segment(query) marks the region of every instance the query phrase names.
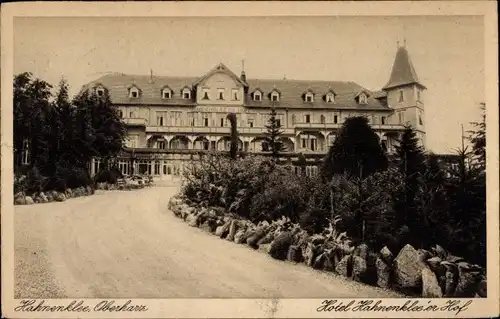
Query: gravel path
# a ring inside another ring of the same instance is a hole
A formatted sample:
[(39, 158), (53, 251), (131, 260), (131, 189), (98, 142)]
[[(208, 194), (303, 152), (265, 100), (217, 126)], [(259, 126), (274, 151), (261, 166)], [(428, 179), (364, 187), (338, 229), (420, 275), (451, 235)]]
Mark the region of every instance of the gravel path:
[(189, 226), (166, 209), (168, 200), (178, 189), (174, 186), (163, 186), (128, 192), (124, 191), (107, 191), (92, 196), (73, 199), (63, 203), (53, 203), (15, 207), (15, 298), (186, 298), (258, 298), (278, 297), (285, 298), (321, 298), (378, 297), (389, 298), (400, 297), (396, 293), (357, 283), (330, 273), (316, 271), (305, 266), (274, 260), (266, 254), (251, 249), (244, 245), (237, 245)]

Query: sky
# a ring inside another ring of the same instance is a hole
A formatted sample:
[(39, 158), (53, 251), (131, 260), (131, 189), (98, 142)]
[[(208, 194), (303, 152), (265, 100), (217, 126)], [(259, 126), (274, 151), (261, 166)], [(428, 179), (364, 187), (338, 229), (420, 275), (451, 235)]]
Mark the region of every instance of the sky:
[(481, 16), (384, 16), (250, 17), (160, 17), (131, 18), (87, 17), (78, 18), (30, 17), (14, 19), (14, 73), (28, 72), (56, 86), (63, 76), (69, 83), (72, 95), (85, 84), (110, 72), (149, 75), (151, 68), (154, 75), (189, 76), (201, 76), (221, 61), (238, 75), (241, 71), (243, 59), (247, 78), (331, 80), (353, 81), (371, 90), (379, 90), (388, 81), (397, 48), (397, 41), (405, 42), (420, 81), (429, 89), (425, 92), (426, 147), (431, 151), (438, 153), (452, 153), (461, 143), (461, 124), (466, 131), (471, 128), (470, 122), (480, 120), (479, 103), (484, 102), (484, 24)]

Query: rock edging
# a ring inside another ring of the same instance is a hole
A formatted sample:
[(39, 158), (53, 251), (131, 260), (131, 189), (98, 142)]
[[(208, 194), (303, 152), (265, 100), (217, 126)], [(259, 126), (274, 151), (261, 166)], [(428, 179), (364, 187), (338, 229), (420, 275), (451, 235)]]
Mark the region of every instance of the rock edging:
[(220, 207), (194, 207), (177, 196), (170, 199), (168, 207), (173, 213), (193, 227), (197, 227), (221, 238), (240, 244), (246, 244), (251, 248), (265, 252), (275, 259), (306, 264), (314, 269), (333, 272), (353, 280), (387, 289), (397, 290), (406, 294), (416, 295), (426, 298), (457, 297), (486, 297), (486, 283), (485, 270), (479, 266), (467, 263), (462, 258), (448, 254), (443, 248), (437, 245), (429, 251), (414, 248), (409, 244), (403, 247), (396, 256), (386, 247), (375, 253), (370, 251), (366, 243), (354, 246), (344, 233), (340, 234), (333, 230), (326, 234), (317, 234), (310, 236), (298, 225), (285, 218), (270, 223), (262, 222), (256, 225), (249, 221), (225, 212)]

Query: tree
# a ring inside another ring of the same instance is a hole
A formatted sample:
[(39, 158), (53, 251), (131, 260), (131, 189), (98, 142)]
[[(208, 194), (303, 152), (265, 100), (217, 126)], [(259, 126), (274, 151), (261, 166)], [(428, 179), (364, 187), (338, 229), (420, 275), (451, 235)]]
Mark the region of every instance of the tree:
[(386, 170), (388, 166), (388, 162), (379, 142), (379, 138), (369, 125), (366, 117), (351, 117), (345, 121), (341, 129), (337, 138), (331, 146), (323, 163), (322, 168), (322, 174), (325, 179), (330, 180), (334, 174), (346, 174), (353, 178), (359, 178), (363, 179), (378, 171)]
[(472, 144), (472, 151), (474, 158), (477, 162), (480, 168), (485, 169), (486, 161), (486, 124), (485, 103), (481, 103), (480, 107), (482, 114), (482, 118), (481, 122), (474, 122), (470, 123), (475, 127), (475, 130), (469, 131), (469, 139)]
[(50, 125), (48, 116), (51, 106), (50, 102), (52, 85), (42, 80), (34, 78), (31, 73), (26, 72), (15, 76), (13, 85), (14, 87), (13, 97), (14, 107), (14, 144), (16, 159), (20, 158), (26, 141), (28, 141), (31, 161), (30, 165), (39, 167), (42, 173), (50, 161), (49, 158), (49, 141), (46, 139), (50, 132)]
[(82, 160), (79, 165), (85, 165), (92, 157), (96, 156), (104, 159), (105, 168), (108, 168), (110, 159), (116, 156), (123, 148), (123, 141), (126, 135), (126, 131), (125, 126), (120, 117), (118, 111), (112, 104), (107, 91), (106, 90), (102, 96), (98, 96), (94, 93), (87, 91), (83, 91), (76, 96), (73, 102), (75, 106), (75, 116), (76, 122), (75, 129), (78, 142), (77, 150)]
[[(419, 213), (416, 208), (415, 198), (416, 198), (420, 184), (418, 180), (425, 171), (426, 167), (425, 162), (425, 155), (422, 146), (420, 146), (419, 141), (414, 130), (411, 126), (406, 126), (396, 147), (395, 162), (399, 171), (403, 177), (403, 188), (395, 203), (395, 209), (397, 213), (396, 226), (401, 227), (406, 224), (415, 236), (410, 236), (413, 240), (418, 241), (420, 237), (418, 235), (422, 227), (421, 218), (417, 217)], [(412, 244), (418, 244), (417, 241)]]
[(65, 79), (61, 79), (55, 101), (55, 107), (58, 111), (60, 123), (60, 139), (59, 143), (60, 155), (60, 162), (73, 163), (78, 159), (74, 149), (75, 139), (75, 115), (74, 108), (69, 99), (69, 93), (68, 95), (69, 87)]
[(276, 111), (274, 107), (271, 110), (270, 116), (268, 122), (265, 126), (267, 130), (265, 134), (265, 140), (275, 162), (278, 162), (280, 157), (280, 153), (286, 150), (285, 146), (280, 138), (283, 132), (281, 128), (281, 124), (276, 117)]
[(474, 165), (469, 165), (470, 155), (466, 148), (462, 148), (457, 151), (459, 158), (457, 167), (449, 170), (450, 176), (446, 182), (446, 195), (449, 200), (449, 219), (447, 223), (447, 246), (449, 250), (473, 262), (485, 265), (486, 259), (486, 173), (482, 168)]
[(237, 156), (238, 146), (238, 142), (237, 119), (235, 113), (231, 113), (227, 115), (227, 119), (230, 121), (231, 127), (231, 139), (230, 154), (230, 158), (234, 160), (236, 160)]

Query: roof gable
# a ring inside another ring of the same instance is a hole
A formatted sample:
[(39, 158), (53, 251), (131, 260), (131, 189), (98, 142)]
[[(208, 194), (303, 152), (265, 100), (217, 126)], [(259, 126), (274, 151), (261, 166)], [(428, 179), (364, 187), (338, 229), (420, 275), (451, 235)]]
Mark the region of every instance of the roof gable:
[(238, 83), (243, 86), (246, 86), (246, 83), (245, 83), (233, 72), (222, 63), (219, 63), (218, 65), (213, 68), (208, 72), (193, 83), (193, 86), (199, 85), (199, 84), (204, 82), (207, 79), (213, 75), (217, 73), (223, 73), (229, 76)]

